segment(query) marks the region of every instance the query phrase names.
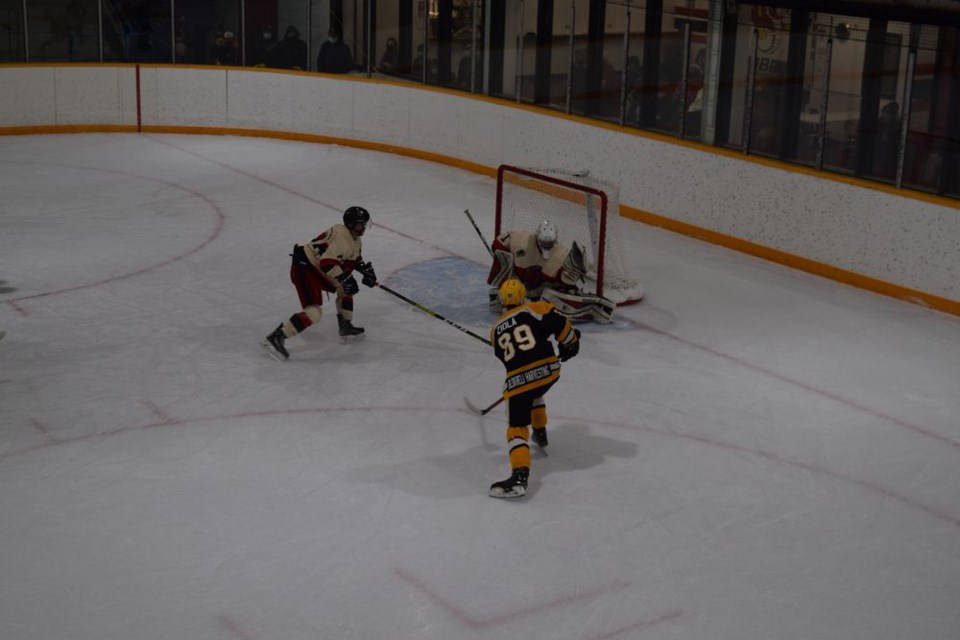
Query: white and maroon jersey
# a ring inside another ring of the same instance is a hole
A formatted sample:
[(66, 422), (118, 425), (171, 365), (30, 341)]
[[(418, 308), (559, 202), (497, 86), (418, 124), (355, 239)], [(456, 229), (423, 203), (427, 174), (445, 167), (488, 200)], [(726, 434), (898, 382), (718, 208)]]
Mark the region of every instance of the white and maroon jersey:
[(302, 246), (310, 263), (334, 281), (344, 272), (351, 273), (362, 260), (362, 245), (360, 236), (355, 236), (344, 224), (336, 224)]
[[(576, 284), (576, 280), (565, 273), (564, 264), (570, 249), (558, 242), (553, 248), (548, 259), (543, 258), (536, 241), (536, 234), (522, 231), (509, 231), (496, 238), (492, 246), (493, 252), (506, 251), (513, 255), (513, 266), (516, 277), (524, 283), (528, 290), (528, 295), (533, 298), (539, 298), (544, 287), (563, 289)], [(495, 260), (488, 279), (488, 284), (497, 279), (500, 264)]]

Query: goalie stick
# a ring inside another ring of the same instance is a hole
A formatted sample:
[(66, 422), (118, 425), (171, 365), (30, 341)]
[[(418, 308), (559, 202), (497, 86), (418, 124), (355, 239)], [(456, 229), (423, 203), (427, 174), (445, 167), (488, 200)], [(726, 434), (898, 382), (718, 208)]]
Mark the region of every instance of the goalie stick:
[(490, 245), (488, 244), (468, 208), (464, 212), (470, 221), (480, 238), (491, 257), (495, 257), (493, 251)]

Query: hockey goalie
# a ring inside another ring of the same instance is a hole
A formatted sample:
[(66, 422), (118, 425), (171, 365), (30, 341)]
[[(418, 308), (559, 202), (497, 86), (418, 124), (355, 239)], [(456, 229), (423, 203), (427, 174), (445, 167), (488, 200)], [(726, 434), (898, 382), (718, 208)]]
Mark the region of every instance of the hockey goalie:
[(493, 310), (500, 312), (499, 286), (509, 278), (517, 278), (526, 286), (528, 299), (547, 301), (554, 305), (560, 313), (575, 321), (609, 323), (616, 305), (609, 299), (581, 290), (579, 284), (585, 280), (587, 269), (584, 251), (575, 241), (569, 248), (558, 241), (558, 233), (555, 223), (544, 219), (535, 232), (519, 231), (508, 231), (497, 237), (492, 244), (493, 262), (487, 281), (490, 286), (490, 305)]

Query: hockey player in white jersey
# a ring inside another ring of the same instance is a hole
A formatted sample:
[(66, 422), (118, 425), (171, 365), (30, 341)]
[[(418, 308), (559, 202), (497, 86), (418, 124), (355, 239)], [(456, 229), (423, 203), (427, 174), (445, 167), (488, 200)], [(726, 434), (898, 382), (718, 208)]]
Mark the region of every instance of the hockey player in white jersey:
[(501, 307), (498, 298), (499, 286), (511, 277), (520, 280), (526, 288), (528, 298), (532, 300), (545, 300), (556, 306), (559, 312), (574, 320), (608, 323), (616, 306), (613, 302), (601, 296), (581, 292), (578, 285), (584, 280), (587, 271), (583, 249), (575, 242), (570, 248), (559, 242), (557, 226), (549, 220), (544, 220), (535, 232), (509, 231), (497, 236), (492, 245), (493, 261), (487, 282), (490, 286), (490, 304), (492, 309), (499, 311)]
[(290, 278), (300, 300), (302, 310), (285, 320), (260, 343), (271, 356), (279, 360), (286, 360), (290, 356), (285, 346), (285, 340), (302, 332), (321, 319), (324, 293), (334, 293), (340, 336), (345, 340), (356, 339), (364, 333), (364, 328), (353, 325), (353, 297), (360, 289), (353, 275), (354, 270), (361, 274), (363, 284), (369, 287), (377, 286), (377, 277), (372, 265), (363, 261), (361, 237), (370, 221), (370, 213), (362, 207), (351, 206), (343, 213), (343, 224), (336, 224), (306, 243), (293, 245)]

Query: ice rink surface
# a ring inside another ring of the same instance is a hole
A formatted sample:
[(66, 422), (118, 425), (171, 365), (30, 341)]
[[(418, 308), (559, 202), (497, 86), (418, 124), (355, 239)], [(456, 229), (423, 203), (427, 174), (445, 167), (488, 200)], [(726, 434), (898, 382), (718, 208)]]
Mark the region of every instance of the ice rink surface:
[(287, 342), (292, 358), (281, 364), (264, 355), (258, 341), (300, 306), (288, 278), (290, 249), (338, 221), (344, 207), (361, 204), (373, 214), (363, 247), (385, 285), (484, 335), (493, 319), (484, 300), (488, 254), (462, 211), (468, 208), (491, 240), (495, 191), (492, 179), (435, 164), (365, 150), (251, 138), (106, 134), (0, 138), (0, 450), (0, 637), (4, 640), (640, 640), (957, 640), (960, 636), (960, 319), (860, 290), (626, 220), (620, 221), (630, 266), (647, 291), (643, 303), (619, 310), (613, 327), (584, 327), (583, 347), (548, 396), (550, 456), (534, 455), (529, 496), (514, 502), (488, 498), (488, 485), (509, 475), (503, 410), (479, 418), (464, 410), (463, 395), (484, 407), (497, 400), (503, 373), (490, 348), (381, 290), (360, 288), (354, 320), (368, 331), (364, 342), (340, 344), (330, 301), (319, 324)]

